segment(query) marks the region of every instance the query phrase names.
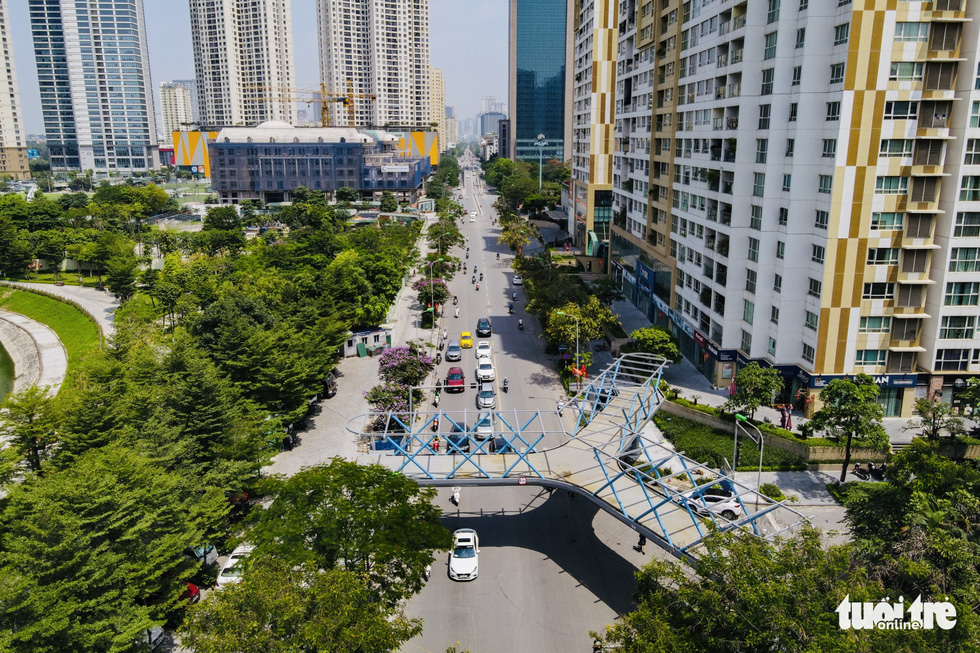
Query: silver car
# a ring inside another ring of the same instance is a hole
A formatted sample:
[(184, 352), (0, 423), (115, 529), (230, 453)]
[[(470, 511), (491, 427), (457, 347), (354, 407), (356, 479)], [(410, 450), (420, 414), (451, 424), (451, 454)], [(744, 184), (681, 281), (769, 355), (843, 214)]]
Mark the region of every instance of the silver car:
[(445, 359), (447, 361), (460, 361), (462, 355), (460, 343), (455, 339), (449, 342), (446, 348)]
[(496, 397), (492, 383), (481, 383), (477, 395), (477, 407), (480, 409), (496, 409)]
[(693, 512), (701, 516), (707, 516), (709, 512), (720, 516), (727, 520), (732, 521), (743, 515), (743, 510), (741, 505), (729, 491), (708, 490), (702, 494), (692, 494), (687, 497), (687, 504)]

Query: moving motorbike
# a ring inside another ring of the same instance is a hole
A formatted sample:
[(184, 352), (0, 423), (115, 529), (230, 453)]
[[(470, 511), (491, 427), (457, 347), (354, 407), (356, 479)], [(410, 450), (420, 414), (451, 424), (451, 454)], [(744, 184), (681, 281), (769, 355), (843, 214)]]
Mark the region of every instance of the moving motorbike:
[(508, 309), (510, 314), (513, 314), (514, 307), (513, 304), (508, 304)]
[(519, 319), (518, 326), (519, 326), (519, 330), (523, 330), (524, 326), (523, 319)]

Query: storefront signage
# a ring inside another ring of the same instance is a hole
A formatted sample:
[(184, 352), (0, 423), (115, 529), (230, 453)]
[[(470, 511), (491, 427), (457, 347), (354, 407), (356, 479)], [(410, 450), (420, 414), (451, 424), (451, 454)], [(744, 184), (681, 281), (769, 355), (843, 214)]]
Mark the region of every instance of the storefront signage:
[[(904, 375), (871, 375), (877, 385), (884, 387), (915, 387), (917, 383), (918, 377), (916, 374), (908, 374)], [(835, 379), (853, 379), (856, 375), (822, 375), (810, 377), (809, 386), (817, 389), (828, 386), (829, 382)]]
[(380, 170), (384, 173), (405, 173), (409, 172), (409, 166), (405, 165), (400, 165), (396, 166), (382, 166)]

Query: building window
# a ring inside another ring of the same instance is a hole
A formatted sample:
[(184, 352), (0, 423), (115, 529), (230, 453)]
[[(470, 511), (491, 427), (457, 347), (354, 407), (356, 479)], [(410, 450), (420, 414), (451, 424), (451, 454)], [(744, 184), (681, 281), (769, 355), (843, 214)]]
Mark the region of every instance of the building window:
[(860, 317), (859, 332), (864, 333), (889, 333), (891, 326), (891, 317), (869, 316), (869, 317)]
[(790, 103), (789, 115), (789, 119), (788, 117), (789, 122), (793, 122), (797, 120), (798, 110), (798, 103)]
[(808, 0), (800, 0), (800, 4), (799, 9), (801, 11), (808, 9)]
[(895, 42), (925, 42), (928, 40), (929, 24), (920, 22), (897, 22), (895, 32)]
[(741, 339), (740, 348), (745, 354), (749, 355), (751, 351), (751, 334), (745, 331), (746, 330), (741, 330)]
[(904, 227), (904, 213), (888, 212), (883, 213), (873, 213), (871, 221), (871, 229), (885, 231), (901, 231)]
[(782, 187), (782, 191), (787, 192), (791, 190), (791, 174), (785, 172), (783, 175)]
[(894, 295), (894, 284), (885, 282), (877, 282), (873, 283), (864, 283), (863, 288), (862, 299), (868, 300), (883, 299), (893, 299)]
[(787, 143), (785, 156), (788, 158), (792, 158), (794, 155), (795, 143), (795, 139), (787, 139)]
[(844, 83), (845, 63), (835, 63), (830, 66), (830, 84)]
[(910, 139), (883, 139), (880, 144), (879, 152), (879, 156), (884, 157), (912, 157), (914, 141)]
[(976, 248), (952, 248), (949, 265), (949, 271), (954, 272), (975, 272), (980, 271), (980, 249)]
[(743, 300), (743, 320), (749, 324), (753, 324), (754, 316), (754, 303), (746, 299), (747, 300)]
[(897, 176), (884, 176), (876, 178), (875, 187), (875, 194), (907, 194), (908, 190), (908, 178)]
[(773, 290), (777, 293), (781, 293), (782, 281), (782, 276), (777, 273), (774, 277), (774, 283)]
[(819, 263), (823, 263), (825, 259), (825, 247), (813, 244), (812, 247), (811, 257), (811, 261)]
[(778, 224), (785, 227), (788, 223), (788, 209), (785, 207), (780, 207), (778, 214)]
[(762, 81), (760, 95), (771, 95), (773, 92), (774, 69), (772, 68), (762, 70)]
[(803, 343), (802, 350), (802, 356), (805, 361), (812, 363), (815, 361), (815, 351), (814, 347), (809, 344)]
[(980, 236), (980, 213), (970, 212), (957, 213), (954, 228), (953, 236), (958, 237), (975, 238)]
[(768, 60), (775, 57), (777, 40), (777, 32), (773, 32), (765, 35), (765, 41), (764, 60)]
[(776, 252), (776, 259), (785, 259), (785, 242), (781, 241), (777, 241)]
[(767, 160), (768, 139), (757, 139), (756, 163), (764, 164)]
[(975, 128), (980, 127), (980, 102), (974, 102), (972, 105), (970, 123), (970, 128)]
[(980, 282), (951, 282), (946, 284), (946, 288), (944, 304), (948, 306), (976, 306), (980, 297)]
[(807, 310), (805, 313), (805, 322), (804, 326), (812, 330), (816, 331), (818, 327), (818, 314)]
[(805, 28), (798, 28), (796, 31), (796, 41), (795, 45), (796, 49), (804, 48), (805, 36)]
[(971, 349), (939, 349), (937, 352), (935, 369), (938, 371), (963, 371), (967, 369), (970, 361)]
[(886, 358), (887, 350), (856, 350), (855, 363), (857, 365), (872, 366), (884, 365)]
[(815, 221), (815, 227), (822, 229), (827, 229), (829, 224), (829, 212), (822, 210), (816, 210)]
[(796, 86), (800, 85), (801, 81), (802, 70), (802, 66), (795, 66), (792, 71), (792, 81), (791, 85)]
[(753, 238), (749, 238), (748, 252), (747, 255), (748, 260), (755, 262), (758, 262), (759, 256), (759, 240)]
[(883, 117), (886, 119), (905, 120), (915, 119), (917, 116), (918, 102), (914, 101), (885, 101), (885, 109)]
[(839, 101), (835, 101), (826, 103), (826, 121), (840, 121), (841, 104)]
[(976, 201), (980, 200), (980, 176), (964, 176), (961, 181), (961, 186), (959, 199), (962, 201)]
[(834, 46), (842, 45), (848, 43), (849, 29), (849, 24), (846, 23), (841, 25), (835, 26), (834, 31)]
[(765, 177), (765, 173), (754, 172), (753, 196), (762, 197), (764, 193)]
[(750, 228), (757, 230), (762, 230), (762, 206), (752, 205), (750, 211)]
[(828, 194), (832, 192), (832, 175), (819, 175), (818, 180), (818, 193), (826, 193)]
[(980, 165), (980, 139), (968, 139), (965, 150), (965, 156), (964, 165)]
[(812, 278), (808, 278), (808, 290), (807, 295), (819, 298), (821, 294), (822, 286), (822, 282)]
[(822, 156), (825, 158), (835, 158), (836, 155), (837, 141), (836, 139), (823, 139), (823, 143)]
[(941, 326), (939, 334), (939, 339), (973, 339), (975, 330), (975, 316), (944, 316), (941, 322)]
[(746, 270), (746, 283), (745, 287), (746, 291), (754, 294), (756, 292), (757, 284), (757, 272), (753, 270)]
[(770, 123), (771, 109), (771, 105), (767, 104), (759, 106), (759, 129), (769, 129)]
[(779, 308), (775, 306), (772, 306), (771, 309), (770, 321), (774, 324), (778, 324), (779, 320)]
[(892, 62), (890, 68), (889, 81), (922, 81), (924, 69), (924, 62)]
[(869, 265), (894, 265), (898, 263), (899, 257), (899, 248), (869, 248), (866, 263)]
[(768, 9), (767, 20), (767, 24), (771, 24), (779, 20), (780, 0), (769, 0)]
[(776, 340), (770, 337), (768, 340), (768, 353), (771, 355), (775, 355), (776, 351)]

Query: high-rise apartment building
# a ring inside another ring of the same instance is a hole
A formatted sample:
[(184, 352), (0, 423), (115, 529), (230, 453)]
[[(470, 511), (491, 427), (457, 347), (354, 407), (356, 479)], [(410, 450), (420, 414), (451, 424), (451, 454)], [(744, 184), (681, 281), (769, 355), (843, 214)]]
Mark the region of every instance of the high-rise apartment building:
[(165, 142), (169, 141), (173, 132), (189, 129), (194, 121), (193, 117), (191, 97), (191, 90), (174, 82), (165, 82), (160, 84), (160, 92), (161, 110)]
[[(445, 147), (454, 146), (459, 142), (459, 127), (456, 118), (447, 115), (445, 119), (445, 130), (447, 143)], [(447, 114), (449, 113), (447, 107)]]
[(29, 0), (30, 11), (42, 111), (52, 168), (56, 170), (93, 170), (97, 173), (119, 173), (142, 172), (155, 167), (158, 156), (155, 113), (146, 45), (146, 36), (142, 0), (102, 0), (98, 3), (83, 3), (70, 0)]
[(509, 64), (508, 84), (509, 118), (512, 123), (512, 143), (501, 144), (501, 155), (522, 160), (539, 160), (538, 136), (543, 134), (548, 144), (543, 151), (544, 158), (564, 161), (567, 156), (567, 146), (571, 141), (571, 114), (566, 110), (572, 94), (572, 72), (573, 30), (567, 28), (573, 24), (574, 0), (510, 0), (509, 15)]
[(479, 115), (479, 126), (480, 132), (479, 136), (483, 137), (489, 134), (494, 134), (499, 135), (499, 122), (506, 119), (506, 115), (499, 112), (491, 112), (489, 113), (484, 113)]
[(489, 113), (493, 112), (502, 113), (506, 111), (506, 104), (496, 96), (482, 96), (481, 101), (482, 113)]
[(613, 193), (612, 189), (613, 171), (615, 104), (619, 0), (575, 0), (574, 43), (574, 90), (572, 98), (572, 122), (570, 199), (572, 207), (569, 230), (576, 244), (586, 255), (606, 259), (606, 249), (612, 217)]
[[(728, 385), (737, 366), (756, 359), (781, 371), (787, 383), (778, 401), (806, 404), (829, 380), (858, 373), (871, 374), (881, 387), (880, 401), (887, 415), (910, 416), (916, 396), (953, 398), (967, 378), (980, 373), (977, 325), (980, 309), (980, 142), (979, 11), (960, 0), (873, 2), (786, 0), (693, 3), (637, 1), (623, 20), (636, 26), (632, 51), (622, 39), (617, 103), (643, 102), (647, 87), (622, 65), (644, 60), (651, 40), (657, 56), (652, 91), (649, 209), (642, 224), (635, 191), (636, 159), (619, 152), (616, 197), (619, 210), (611, 238), (612, 270), (631, 300), (653, 320), (679, 336), (684, 354), (715, 384)], [(620, 122), (621, 146), (639, 144), (631, 123)]]
[(12, 35), (10, 30), (8, 9), (6, 0), (0, 0), (0, 35), (2, 39), (0, 50), (6, 71), (6, 84), (0, 84), (0, 175), (5, 175), (17, 179), (25, 179), (30, 176), (23, 125), (21, 121), (21, 109), (12, 49), (11, 45)]
[[(358, 127), (380, 127), (413, 129), (424, 128), (430, 121), (429, 0), (317, 0), (318, 30), (321, 80), (328, 91), (343, 95), (352, 90), (355, 97), (355, 122)], [(347, 124), (347, 111), (338, 103), (332, 106), (332, 124)]]
[(294, 65), (291, 23), (291, 0), (189, 0), (199, 110), (201, 125), (213, 128), (234, 125), (251, 125), (274, 120), (294, 124), (296, 117), (295, 105), (288, 99), (294, 94)]
[(448, 147), (449, 143), (447, 137), (446, 128), (445, 84), (441, 69), (430, 67), (429, 75), (430, 87), (430, 125), (435, 122), (435, 129), (438, 135), (439, 147), (440, 151), (445, 151)]

